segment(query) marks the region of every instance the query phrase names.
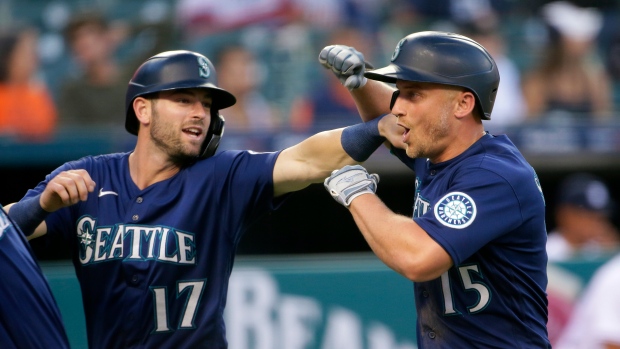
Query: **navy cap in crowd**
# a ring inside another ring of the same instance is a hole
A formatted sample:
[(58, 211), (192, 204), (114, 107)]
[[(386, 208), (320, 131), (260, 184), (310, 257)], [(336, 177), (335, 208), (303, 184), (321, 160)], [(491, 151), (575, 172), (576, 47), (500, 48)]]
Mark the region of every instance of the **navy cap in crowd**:
[(595, 175), (587, 173), (578, 173), (566, 177), (561, 183), (558, 194), (558, 205), (566, 204), (576, 206), (587, 210), (604, 213), (608, 215), (612, 215), (613, 204), (608, 187), (601, 178)]

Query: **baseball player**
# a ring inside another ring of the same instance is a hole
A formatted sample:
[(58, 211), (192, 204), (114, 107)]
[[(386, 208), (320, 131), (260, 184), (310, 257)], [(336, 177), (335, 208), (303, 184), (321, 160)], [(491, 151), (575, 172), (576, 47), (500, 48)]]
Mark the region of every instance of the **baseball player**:
[(4, 349), (14, 349), (30, 348), (35, 349), (60, 348), (69, 348), (69, 344), (59, 309), (47, 282), (39, 266), (33, 256), (31, 248), (23, 234), (7, 215), (0, 205), (0, 261), (2, 278), (0, 284), (0, 347)]
[(414, 293), (417, 315), (417, 338), (419, 348), (550, 348), (546, 327), (547, 320), (545, 203), (536, 173), (506, 136), (494, 136), (484, 131), (482, 120), (490, 120), (499, 81), (497, 66), (486, 50), (476, 42), (461, 35), (432, 31), (413, 33), (400, 40), (387, 67), (364, 72), (363, 56), (352, 47), (336, 45), (325, 47), (318, 58), (324, 66), (332, 70), (352, 92), (364, 119), (378, 112), (388, 115), (376, 123), (366, 123), (366, 133), (359, 132), (358, 145), (361, 154), (367, 153), (377, 137), (383, 136), (390, 144), (392, 153), (416, 173), (416, 185), (412, 219), (394, 213), (374, 195), (379, 177), (368, 174), (362, 166), (347, 166), (335, 172), (323, 182), (334, 198), (349, 209), (363, 235), (377, 256), (388, 266), (414, 282)]
[(218, 87), (214, 67), (205, 56), (189, 51), (170, 51), (153, 56), (139, 67), (130, 81), (126, 95), (126, 130), (138, 137), (133, 152), (86, 157), (60, 166), (19, 202), (10, 207), (9, 213), (23, 229), (34, 237), (61, 238), (71, 246), (76, 274), (81, 286), (89, 348), (227, 348), (223, 313), (236, 246), (249, 225), (262, 215), (278, 207), (288, 193), (322, 181), (335, 169), (355, 162), (342, 144), (343, 129), (322, 132), (282, 151), (262, 153), (247, 151), (216, 151), (224, 129), (224, 119), (218, 111), (235, 104), (235, 96)]

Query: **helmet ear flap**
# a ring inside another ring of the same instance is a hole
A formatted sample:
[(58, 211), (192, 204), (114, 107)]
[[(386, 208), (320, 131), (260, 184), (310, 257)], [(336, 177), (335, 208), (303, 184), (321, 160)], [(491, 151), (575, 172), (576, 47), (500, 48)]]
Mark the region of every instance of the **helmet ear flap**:
[(389, 106), (390, 111), (392, 110), (399, 95), (400, 91), (401, 90), (395, 90), (392, 95), (390, 103), (390, 108)]
[(225, 125), (225, 120), (223, 116), (219, 114), (219, 110), (213, 109), (211, 111), (211, 120), (207, 135), (203, 145), (203, 150), (200, 157), (205, 159), (214, 155), (219, 145), (222, 136), (223, 136)]

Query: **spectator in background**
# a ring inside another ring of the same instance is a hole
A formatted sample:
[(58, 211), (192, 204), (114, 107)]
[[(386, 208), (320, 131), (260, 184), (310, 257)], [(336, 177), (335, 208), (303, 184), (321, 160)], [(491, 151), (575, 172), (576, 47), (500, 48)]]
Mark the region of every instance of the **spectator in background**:
[(612, 220), (614, 213), (614, 204), (607, 186), (600, 177), (587, 173), (576, 173), (565, 178), (558, 187), (554, 212), (556, 224), (556, 228), (548, 234), (547, 251), (549, 260), (547, 293), (548, 297), (548, 321), (547, 326), (551, 343), (554, 347), (565, 328), (572, 315), (581, 290), (581, 284), (563, 273), (559, 272), (555, 263), (568, 262), (578, 259), (586, 259), (590, 261), (599, 261), (618, 251), (619, 245), (619, 236)]
[[(614, 109), (620, 109), (620, 23), (616, 20), (611, 21), (614, 26), (612, 30), (609, 30), (610, 34), (610, 38), (605, 56), (605, 60), (614, 88), (613, 94), (614, 94)], [(620, 18), (620, 11), (616, 11), (609, 15), (611, 18)], [(616, 17), (612, 17), (615, 13)], [(617, 4), (620, 8), (620, 3)]]
[(609, 116), (612, 108), (610, 79), (598, 55), (596, 39), (602, 24), (602, 17), (597, 10), (590, 8), (582, 8), (564, 1), (556, 1), (542, 7), (542, 13), (549, 30), (550, 39), (541, 56), (543, 60), (524, 75), (523, 89), (526, 100), (528, 116), (532, 119), (537, 119), (544, 115), (548, 118), (558, 115), (560, 121), (570, 121), (580, 118), (603, 118)]
[(65, 29), (64, 34), (77, 68), (75, 76), (62, 83), (58, 106), (59, 110), (60, 124), (64, 126), (123, 125), (125, 112), (124, 106), (117, 102), (124, 99), (127, 84), (131, 77), (128, 73), (124, 72), (115, 60), (114, 55), (118, 46), (126, 37), (126, 28), (111, 26), (101, 14), (93, 12), (87, 12), (78, 14), (71, 18)]
[(38, 34), (36, 30), (30, 27), (16, 27), (0, 33), (0, 134), (17, 137), (22, 140), (31, 141), (44, 141), (50, 138), (54, 133), (57, 119), (57, 111), (52, 97), (45, 83), (37, 78), (39, 66), (37, 47)]
[(410, 33), (427, 30), (433, 27), (433, 22), (434, 18), (430, 18), (421, 13), (417, 5), (412, 0), (392, 0), (389, 6), (384, 6), (385, 17), (382, 21), (377, 31), (377, 50), (382, 52), (380, 57), (374, 57), (378, 60), (372, 64), (378, 65), (389, 62), (392, 53), (394, 49), (394, 42), (398, 42), (402, 38)]
[(620, 286), (620, 253), (608, 261), (597, 270), (581, 295), (571, 316), (568, 323), (554, 346), (555, 349), (620, 349), (620, 294), (617, 290)]
[(461, 23), (475, 18), (482, 14), (492, 11), (497, 13), (504, 14), (512, 10), (516, 2), (511, 0), (408, 0), (417, 8), (419, 13), (427, 17), (433, 18), (436, 20), (441, 20)]
[(237, 99), (237, 103), (226, 110), (226, 130), (246, 132), (255, 131), (273, 131), (279, 124), (279, 118), (277, 111), (261, 93), (259, 89), (265, 73), (257, 59), (251, 51), (240, 45), (228, 45), (221, 49), (217, 55), (214, 64), (217, 70), (219, 83), (221, 87), (231, 92)]
[[(111, 21), (98, 11), (78, 12), (71, 17), (64, 30), (64, 35), (74, 61), (76, 69), (69, 78), (61, 83), (59, 101), (59, 119), (61, 126), (111, 126), (116, 127), (124, 122), (125, 109), (117, 102), (124, 99), (126, 89), (136, 67), (148, 57), (167, 48), (175, 34), (170, 18), (150, 11), (146, 5), (136, 16), (135, 22), (127, 23), (121, 20)], [(120, 46), (129, 42), (132, 47), (123, 59), (119, 61), (117, 52)]]
[(487, 129), (493, 131), (502, 131), (506, 127), (522, 123), (526, 117), (525, 102), (521, 87), (521, 73), (514, 62), (506, 55), (505, 39), (502, 34), (499, 24), (499, 19), (495, 13), (490, 12), (483, 18), (461, 25), (461, 34), (469, 37), (476, 41), (486, 48), (496, 62), (501, 78), (494, 106), (493, 118), (491, 122), (484, 122)]
[[(346, 87), (342, 85), (338, 79), (333, 79), (330, 72), (324, 69), (318, 74), (322, 74), (321, 83), (309, 92), (307, 96), (296, 99), (292, 104), (292, 109), (290, 113), (290, 120), (291, 128), (296, 131), (323, 130), (347, 126), (359, 122), (359, 113), (354, 101)], [(350, 46), (363, 53), (367, 57), (371, 57), (371, 50), (372, 38), (354, 27), (340, 27), (330, 34), (326, 43)]]
[(560, 185), (555, 206), (555, 218), (556, 228), (549, 233), (547, 244), (547, 252), (550, 261), (565, 261), (574, 258), (595, 258), (607, 255), (616, 251), (620, 245), (620, 235), (613, 223), (615, 204), (605, 183), (597, 176), (586, 173), (577, 173), (565, 178)]

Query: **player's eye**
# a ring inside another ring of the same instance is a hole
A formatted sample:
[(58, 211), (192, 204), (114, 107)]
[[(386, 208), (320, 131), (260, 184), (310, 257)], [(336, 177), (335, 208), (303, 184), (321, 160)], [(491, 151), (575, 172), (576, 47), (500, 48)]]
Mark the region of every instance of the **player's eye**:
[(400, 92), (398, 96), (399, 98), (409, 100), (412, 98), (412, 92), (408, 90), (400, 90)]
[(408, 90), (403, 93), (402, 90), (400, 96), (401, 96), (408, 100), (414, 100), (422, 95), (418, 92), (414, 90)]

